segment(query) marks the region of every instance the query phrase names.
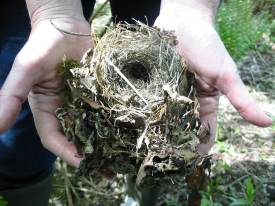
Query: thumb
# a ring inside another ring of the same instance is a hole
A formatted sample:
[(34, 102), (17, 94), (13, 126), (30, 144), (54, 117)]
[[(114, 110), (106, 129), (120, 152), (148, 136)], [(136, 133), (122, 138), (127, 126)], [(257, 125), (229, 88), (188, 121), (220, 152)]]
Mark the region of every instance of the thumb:
[(11, 70), (3, 86), (0, 91), (0, 133), (1, 133), (10, 128), (14, 123), (19, 112), (20, 112), (22, 103), (25, 101), (31, 88), (33, 84), (33, 80), (34, 76), (31, 72), (30, 66), (25, 63), (27, 61), (22, 61), (24, 55), (18, 54), (14, 62)]

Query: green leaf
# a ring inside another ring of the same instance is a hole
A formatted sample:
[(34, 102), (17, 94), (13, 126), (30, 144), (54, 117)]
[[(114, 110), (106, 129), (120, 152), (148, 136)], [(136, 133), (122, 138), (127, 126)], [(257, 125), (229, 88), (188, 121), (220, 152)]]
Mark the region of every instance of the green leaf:
[(235, 199), (232, 198), (233, 201), (230, 203), (230, 206), (247, 206), (248, 204), (247, 200), (243, 198)]
[(201, 205), (199, 206), (213, 206), (212, 202), (210, 200), (203, 198), (201, 201)]
[(8, 202), (4, 200), (4, 199), (1, 195), (0, 197), (0, 206), (7, 206), (8, 204)]
[(246, 179), (245, 182), (245, 191), (247, 199), (249, 203), (249, 204), (253, 204), (252, 203), (254, 200), (256, 192), (254, 187), (253, 182), (251, 177), (250, 177)]

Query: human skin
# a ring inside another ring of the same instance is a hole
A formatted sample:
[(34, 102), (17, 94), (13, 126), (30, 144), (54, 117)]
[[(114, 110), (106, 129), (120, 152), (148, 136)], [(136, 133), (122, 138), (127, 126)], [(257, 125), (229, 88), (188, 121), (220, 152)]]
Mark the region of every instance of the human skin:
[[(75, 166), (79, 165), (81, 158), (76, 155), (76, 149), (74, 145), (68, 142), (62, 131), (54, 112), (62, 103), (60, 92), (63, 86), (62, 78), (57, 73), (57, 69), (64, 55), (69, 59), (79, 60), (87, 49), (91, 47), (90, 37), (77, 36), (65, 34), (58, 31), (51, 25), (50, 20), (63, 30), (80, 33), (90, 33), (90, 27), (83, 16), (80, 0), (26, 0), (27, 5), (31, 20), (32, 30), (28, 41), (16, 57), (12, 68), (0, 92), (0, 132), (4, 132), (13, 125), (24, 101), (28, 98), (35, 124), (43, 146), (70, 164)], [(210, 124), (212, 133), (212, 138), (209, 144), (199, 146), (200, 151), (205, 154), (214, 142), (213, 138), (215, 133), (219, 91), (225, 94), (242, 116), (251, 123), (261, 126), (269, 126), (272, 122), (258, 106), (246, 89), (239, 76), (234, 62), (227, 52), (214, 28), (213, 22), (218, 3), (216, 0), (163, 0), (160, 14), (155, 23), (159, 27), (168, 30), (174, 30), (179, 42), (178, 47), (180, 54), (184, 56), (198, 77), (199, 100), (201, 105), (200, 112), (201, 118)]]
[(63, 83), (62, 79), (57, 73), (58, 66), (61, 62), (64, 55), (69, 59), (79, 60), (88, 48), (92, 46), (90, 37), (81, 37), (63, 34), (55, 29), (50, 23), (50, 19), (59, 27), (69, 31), (81, 33), (90, 33), (90, 26), (85, 19), (82, 12), (81, 0), (26, 0), (27, 6), (31, 21), (32, 30), (28, 41), (16, 57), (11, 70), (0, 92), (0, 132), (3, 132), (13, 125), (21, 108), (21, 104), (28, 98), (30, 106), (34, 119), (36, 128), (41, 139), (43, 146), (72, 165), (78, 166), (81, 158), (76, 156), (76, 150), (75, 146), (67, 141), (63, 134), (58, 121), (55, 116), (54, 112), (62, 103), (62, 99), (60, 93), (63, 87)]
[(201, 119), (205, 124), (209, 124), (211, 129), (211, 136), (210, 141), (206, 144), (199, 145), (199, 151), (204, 154), (207, 153), (213, 144), (216, 131), (217, 114), (219, 98), (220, 94), (224, 94), (229, 100), (243, 118), (249, 122), (258, 126), (265, 127), (272, 125), (272, 121), (259, 107), (243, 83), (238, 73), (236, 64), (228, 53), (214, 27), (215, 16), (219, 5), (219, 0), (163, 0), (162, 2), (160, 14), (155, 23), (155, 26), (168, 30), (173, 30), (178, 40), (178, 50), (181, 55), (185, 57), (190, 67), (197, 74), (197, 85), (200, 107), (199, 111)]

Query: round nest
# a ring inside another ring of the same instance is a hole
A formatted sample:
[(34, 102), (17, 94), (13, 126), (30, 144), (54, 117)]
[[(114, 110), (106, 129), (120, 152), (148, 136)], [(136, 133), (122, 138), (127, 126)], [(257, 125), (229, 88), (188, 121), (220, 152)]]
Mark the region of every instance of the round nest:
[(66, 135), (77, 146), (79, 154), (84, 157), (80, 167), (80, 173), (87, 175), (95, 175), (99, 173), (126, 174), (135, 175), (137, 184), (143, 183), (146, 179), (157, 180), (166, 177), (170, 178), (175, 175), (188, 175), (203, 159), (196, 150), (201, 138), (205, 139), (209, 132), (208, 128), (200, 123), (198, 110), (199, 106), (194, 85), (194, 74), (188, 70), (185, 62), (176, 50), (177, 41), (172, 32), (167, 32), (141, 24), (137, 25), (126, 25), (118, 24), (114, 29), (110, 29), (95, 45), (94, 49), (87, 52), (79, 65), (64, 63), (64, 68), (69, 70), (71, 74), (66, 76), (69, 88), (66, 102), (63, 107), (57, 110), (57, 116), (60, 120)]

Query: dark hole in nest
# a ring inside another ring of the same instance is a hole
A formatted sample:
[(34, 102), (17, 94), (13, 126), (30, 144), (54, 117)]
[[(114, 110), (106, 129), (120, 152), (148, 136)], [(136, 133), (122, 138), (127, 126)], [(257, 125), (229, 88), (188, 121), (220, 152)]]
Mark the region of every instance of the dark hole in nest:
[(160, 157), (156, 156), (154, 157), (153, 158), (153, 162), (157, 163), (161, 163), (162, 159)]
[(138, 62), (133, 62), (135, 63), (131, 63), (128, 65), (124, 66), (124, 69), (123, 67), (122, 72), (129, 78), (135, 80), (141, 80), (145, 82), (146, 83), (150, 81), (150, 67), (149, 69), (147, 68), (142, 64)]

